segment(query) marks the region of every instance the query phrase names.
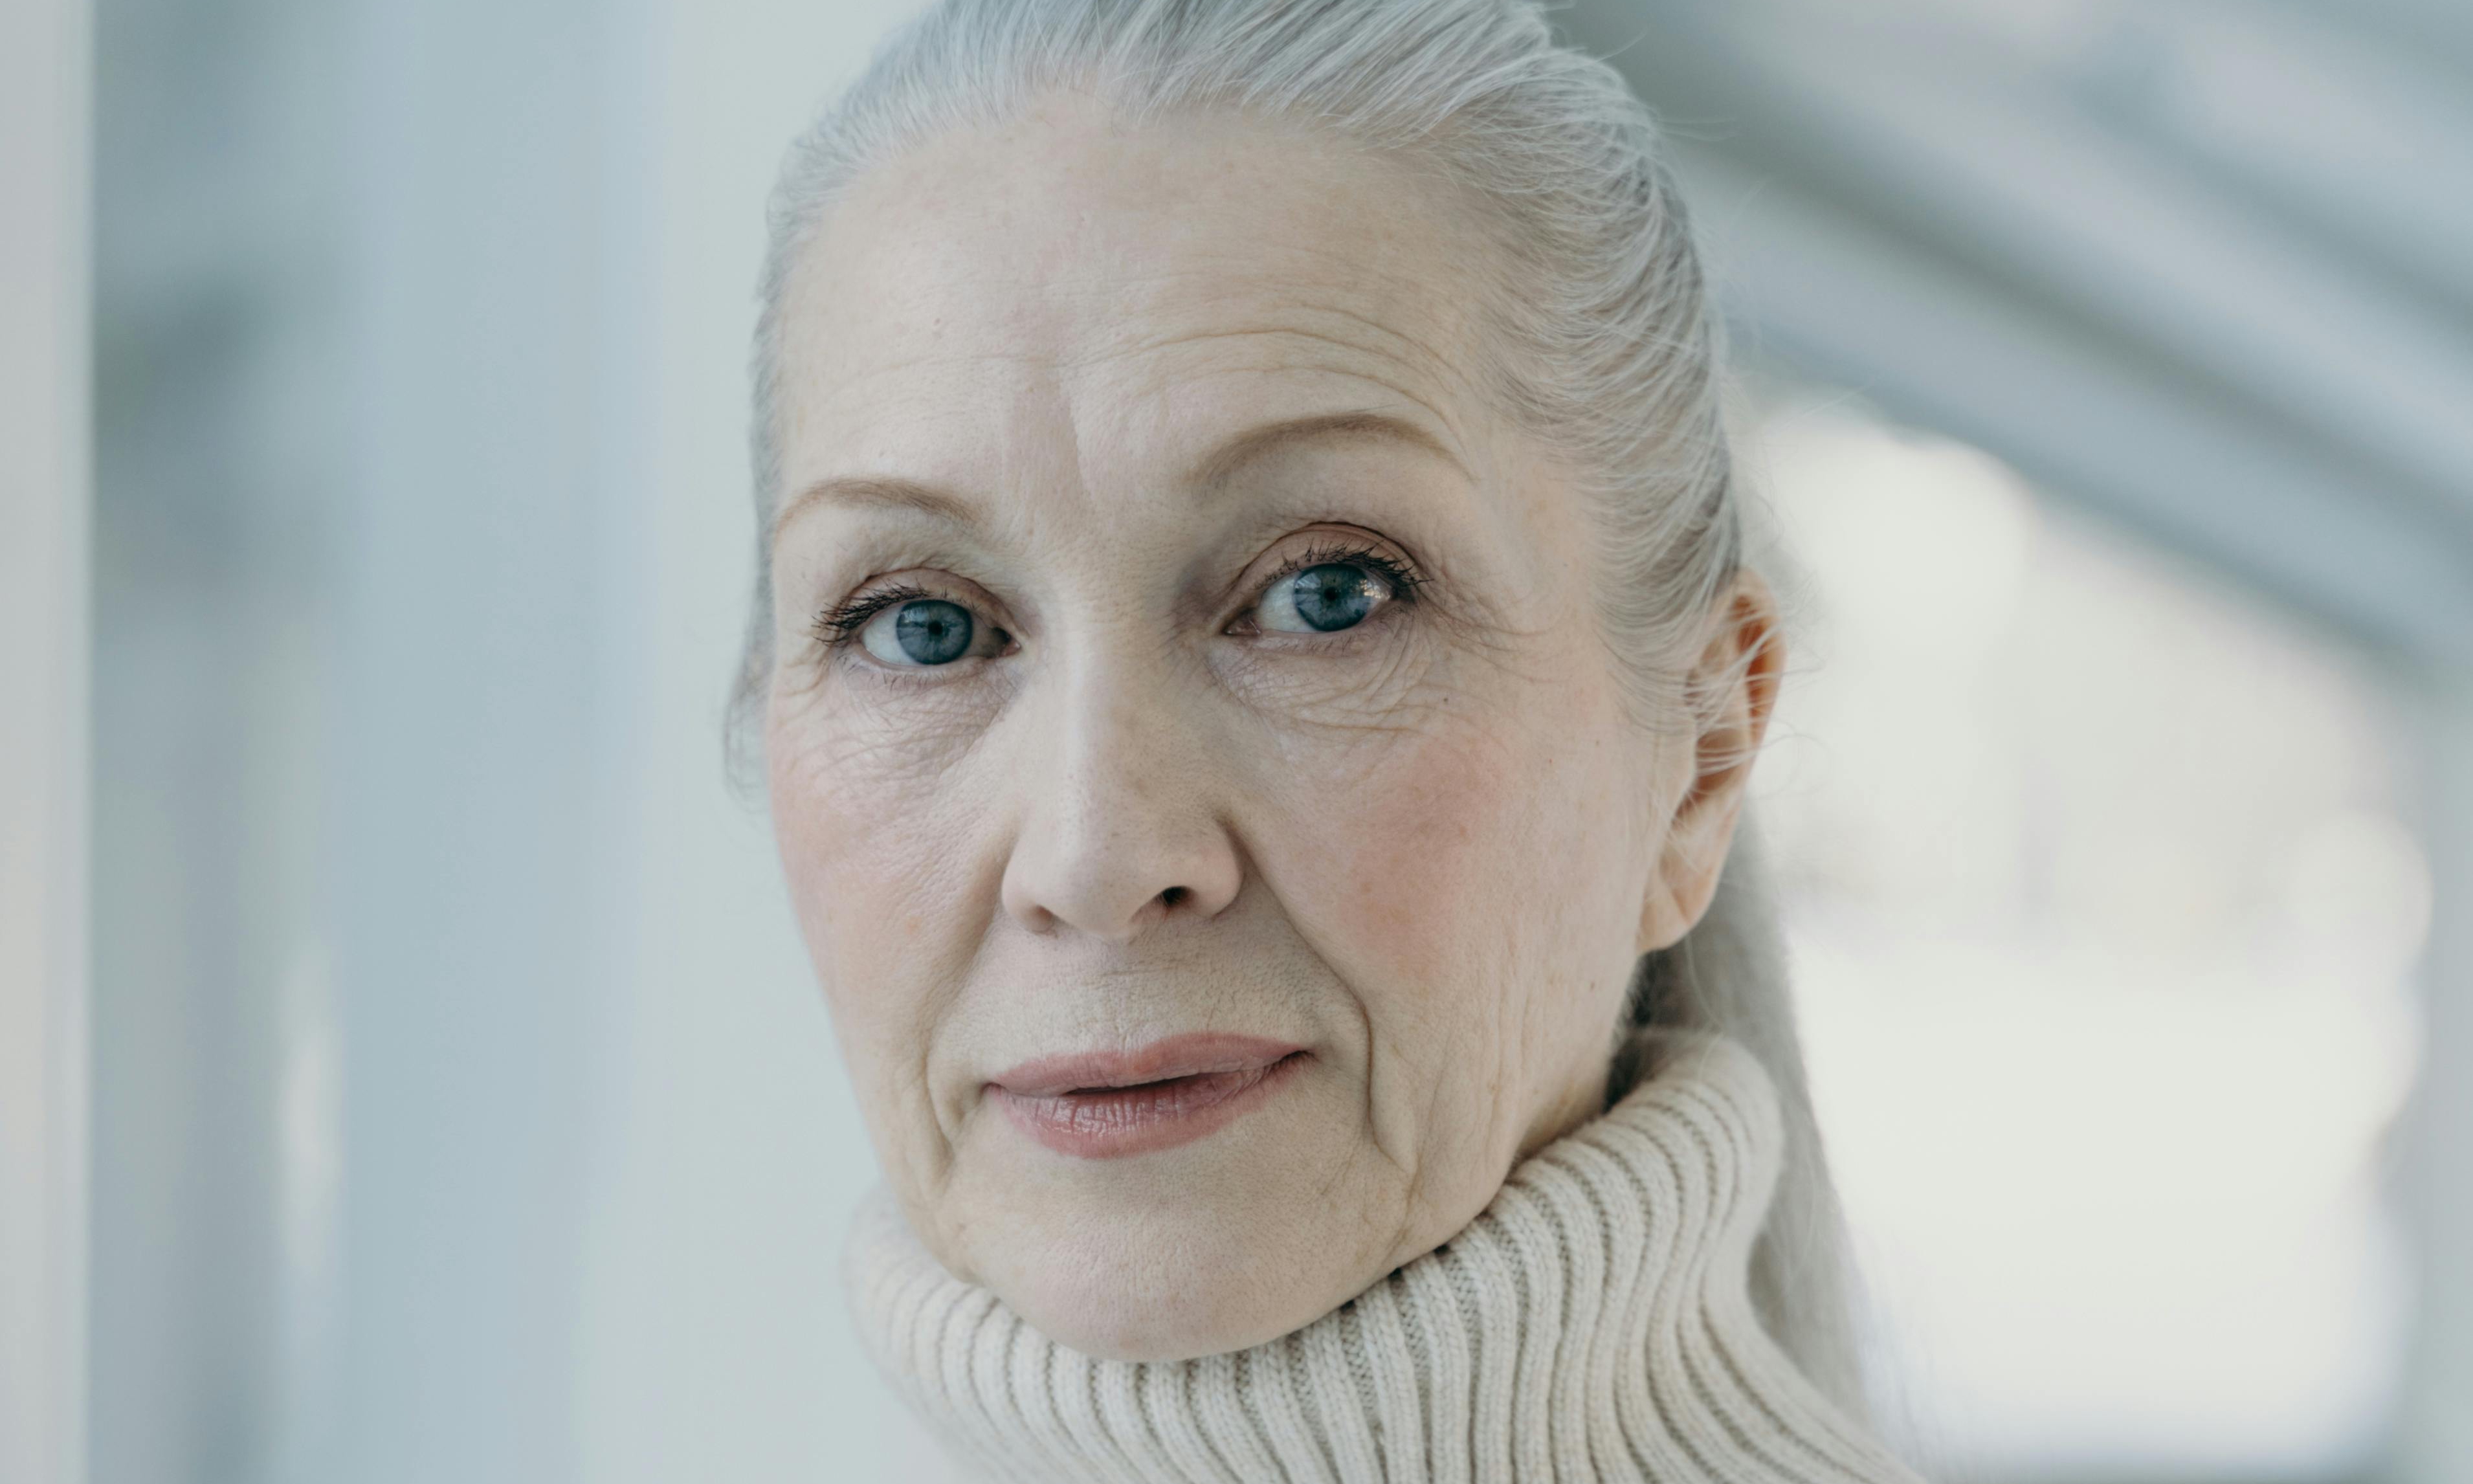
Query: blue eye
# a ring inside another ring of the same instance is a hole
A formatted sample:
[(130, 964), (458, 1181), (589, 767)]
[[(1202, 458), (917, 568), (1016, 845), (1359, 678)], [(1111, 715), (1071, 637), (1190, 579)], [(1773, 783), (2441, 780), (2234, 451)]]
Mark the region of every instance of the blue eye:
[(959, 605), (939, 599), (915, 599), (882, 610), (866, 623), (860, 634), (861, 643), (873, 657), (886, 664), (904, 667), (945, 665), (964, 657), (971, 651), (977, 628), (970, 611)]
[(1362, 567), (1346, 562), (1312, 565), (1274, 583), (1264, 593), (1258, 610), (1258, 622), (1263, 630), (1293, 633), (1336, 632), (1360, 624), (1378, 605), (1392, 595), (1388, 583)]

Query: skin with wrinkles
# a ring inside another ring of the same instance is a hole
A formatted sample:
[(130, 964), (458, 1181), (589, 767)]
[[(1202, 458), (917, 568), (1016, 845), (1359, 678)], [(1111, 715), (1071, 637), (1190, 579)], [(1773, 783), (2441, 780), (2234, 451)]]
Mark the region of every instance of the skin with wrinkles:
[[(1494, 1196), (1515, 1161), (1596, 1112), (1636, 956), (1676, 940), (1706, 906), (1765, 707), (1760, 665), (1693, 729), (1644, 725), (1592, 608), (1590, 523), (1554, 460), (1487, 401), (1476, 377), (1488, 250), (1445, 183), (1394, 162), (1235, 118), (1124, 126), (1080, 98), (1053, 97), (1003, 127), (942, 136), (860, 179), (825, 219), (789, 280), (779, 375), (783, 502), (774, 562), (776, 664), (764, 730), (776, 831), (797, 909), (889, 1183), (929, 1250), (1057, 1340), (1101, 1357), (1173, 1358), (1242, 1348), (1305, 1325), (1457, 1233)], [(1209, 1137), (1126, 1159), (1080, 1160), (1039, 1146), (994, 1107), (990, 1080), (1028, 1059), (1139, 1046), (1191, 1031), (1269, 1037), (1309, 1053), (1270, 1097)], [(1334, 549), (1379, 553), (1417, 579), (1337, 633), (1265, 628), (1260, 599), (1282, 566)], [(819, 614), (893, 585), (969, 610), (973, 648), (953, 664), (901, 668), (818, 630)], [(1720, 659), (1766, 635), (1767, 600), (1747, 579), (1709, 631)]]

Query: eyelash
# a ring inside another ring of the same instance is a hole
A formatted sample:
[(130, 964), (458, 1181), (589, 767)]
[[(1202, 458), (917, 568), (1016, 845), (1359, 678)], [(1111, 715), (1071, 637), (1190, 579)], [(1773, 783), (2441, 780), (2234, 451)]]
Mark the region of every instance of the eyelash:
[[(1361, 567), (1381, 578), (1390, 590), (1392, 602), (1403, 604), (1413, 602), (1415, 589), (1428, 581), (1404, 562), (1366, 544), (1339, 542), (1314, 546), (1284, 562), (1256, 591), (1255, 602), (1281, 581), (1321, 564), (1347, 564)], [(906, 582), (855, 594), (835, 607), (818, 614), (812, 630), (828, 650), (840, 650), (852, 645), (867, 623), (884, 610), (913, 600), (960, 602)]]
[(1312, 547), (1287, 561), (1255, 591), (1256, 604), (1278, 583), (1312, 567), (1329, 564), (1345, 564), (1360, 567), (1380, 577), (1390, 590), (1390, 602), (1405, 605), (1414, 601), (1414, 590), (1427, 580), (1402, 562), (1368, 545), (1351, 542), (1337, 542)]
[(859, 632), (877, 612), (900, 603), (921, 600), (951, 601), (909, 582), (853, 595), (837, 606), (819, 614), (814, 625), (815, 634), (828, 648), (839, 649), (854, 642)]

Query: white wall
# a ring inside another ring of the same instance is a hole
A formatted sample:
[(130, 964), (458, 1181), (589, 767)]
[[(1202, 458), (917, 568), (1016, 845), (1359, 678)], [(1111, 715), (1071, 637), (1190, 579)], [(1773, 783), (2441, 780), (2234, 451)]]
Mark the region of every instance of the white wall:
[(936, 1478), (942, 1461), (858, 1352), (841, 1296), (837, 1263), (848, 1213), (875, 1168), (804, 953), (788, 916), (761, 807), (726, 790), (718, 743), (722, 706), (745, 618), (754, 535), (746, 471), (746, 360), (766, 191), (783, 145), (912, 0), (734, 0), (720, 4), (673, 2), (660, 15), (658, 444), (642, 566), (644, 661), (633, 860), (637, 871), (631, 1021), (612, 1060), (608, 1154), (595, 1184), (579, 1317), (579, 1474), (596, 1481), (804, 1478), (918, 1480)]
[(2399, 1444), (2392, 1477), (2401, 1484), (2437, 1484), (2473, 1477), (2473, 674), (2433, 676), (2421, 710), (2425, 793), (2436, 900), (2424, 978), (2426, 998), (2423, 1073), (2407, 1127), (2406, 1177), (2422, 1258), (2412, 1368), (2399, 1420)]
[[(719, 717), (749, 584), (745, 355), (766, 187), (783, 144), (901, 6), (689, 0), (112, 0), (102, 9), (97, 701), (95, 1484), (925, 1478), (925, 1445), (865, 1367), (844, 1315), (836, 1270), (844, 1221), (873, 1164), (782, 898), (764, 819), (724, 789)], [(68, 797), (45, 769), (81, 760), (83, 700), (29, 672), (75, 636), (33, 620), (8, 625), (7, 717), (38, 726), (0, 759), (10, 807)], [(81, 613), (71, 503), (11, 504), (8, 550), (50, 583), (10, 584), (0, 599)], [(43, 399), (84, 387), (65, 319), (0, 396), (0, 415), (85, 419)], [(83, 941), (83, 911), (12, 878), (6, 903), (37, 911), (44, 952)], [(83, 1307), (13, 1233), (0, 1272), (74, 1315)], [(5, 283), (36, 308), (76, 300), (12, 255)], [(12, 976), (6, 1052), (39, 1044), (37, 1012)], [(24, 871), (45, 888), (75, 881), (45, 832)], [(66, 457), (67, 443), (10, 438), (6, 454)], [(8, 9), (10, 25), (71, 13), (41, 3)], [(0, 1135), (51, 1128), (4, 1105)], [(44, 45), (6, 51), (54, 82)], [(0, 1094), (51, 1093), (10, 1065)], [(49, 1405), (7, 1371), (0, 1399)], [(50, 189), (84, 175), (44, 156)], [(69, 490), (64, 464), (25, 488)], [(7, 89), (73, 117), (79, 103)], [(20, 513), (56, 522), (14, 540)]]
[(854, 71), (900, 5), (646, 0), (608, 5), (372, 7), (361, 40), (354, 259), (359, 310), (354, 514), (343, 532), (334, 820), (337, 890), (332, 990), (342, 1043), (340, 1389), (293, 1400), (341, 1427), (329, 1459), (351, 1480), (925, 1478), (930, 1452), (855, 1348), (838, 1283), (843, 1227), (874, 1165), (783, 900), (764, 818), (725, 787), (719, 727), (749, 586), (745, 361), (767, 185), (784, 143), (832, 86)]
[(85, 773), (87, 463), (87, 13), (83, 0), (17, 0), (0, 9), (0, 1478), (31, 1484), (80, 1484), (84, 1477)]

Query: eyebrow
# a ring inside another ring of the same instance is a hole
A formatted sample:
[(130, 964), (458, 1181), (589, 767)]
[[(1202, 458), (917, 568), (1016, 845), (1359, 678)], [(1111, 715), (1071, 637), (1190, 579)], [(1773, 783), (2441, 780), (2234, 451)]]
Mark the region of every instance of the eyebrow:
[[(1439, 439), (1413, 421), (1369, 408), (1280, 420), (1246, 430), (1219, 445), (1197, 463), (1188, 478), (1193, 488), (1208, 490), (1223, 484), (1252, 463), (1299, 444), (1329, 440), (1370, 440), (1423, 449), (1466, 473), (1464, 463)], [(816, 503), (911, 512), (969, 529), (981, 525), (981, 515), (974, 505), (953, 494), (905, 478), (876, 476), (834, 476), (810, 484), (781, 506), (771, 526), (775, 536), (797, 515)]]
[(771, 525), (775, 539), (795, 515), (817, 504), (835, 504), (849, 507), (912, 511), (962, 527), (974, 528), (980, 523), (979, 514), (971, 504), (953, 495), (923, 484), (896, 477), (842, 476), (823, 479), (803, 489), (778, 511)]
[(1439, 439), (1413, 421), (1369, 408), (1277, 421), (1243, 432), (1220, 445), (1197, 465), (1190, 479), (1196, 487), (1207, 489), (1225, 482), (1250, 463), (1297, 444), (1332, 439), (1372, 440), (1423, 449), (1466, 473), (1462, 461)]

